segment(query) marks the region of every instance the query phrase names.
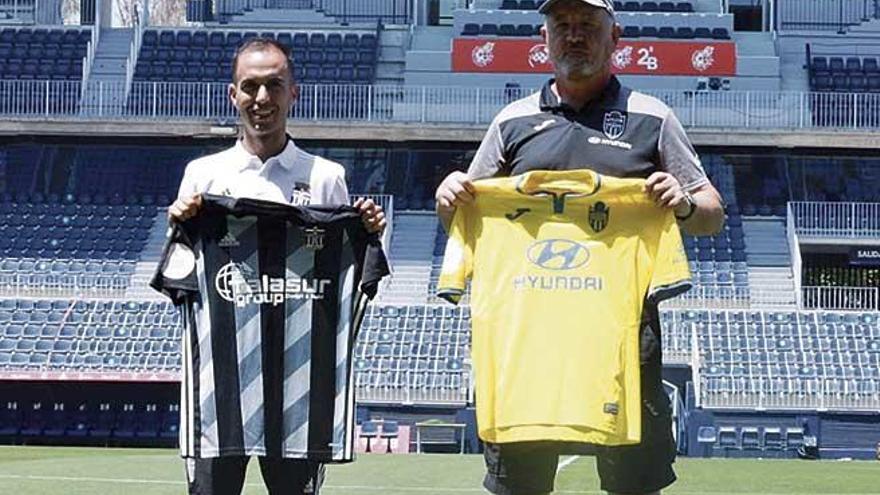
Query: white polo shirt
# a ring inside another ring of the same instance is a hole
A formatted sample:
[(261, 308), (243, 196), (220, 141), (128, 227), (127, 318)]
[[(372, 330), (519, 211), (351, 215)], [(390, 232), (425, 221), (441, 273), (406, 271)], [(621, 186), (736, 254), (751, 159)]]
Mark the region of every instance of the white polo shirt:
[(239, 198), (243, 197), (296, 205), (323, 204), (349, 204), (348, 192), (345, 180), (345, 170), (342, 165), (300, 150), (289, 137), (282, 153), (263, 161), (258, 156), (250, 154), (239, 139), (233, 147), (218, 153), (199, 158), (187, 164), (177, 198), (188, 198), (197, 193), (209, 193)]

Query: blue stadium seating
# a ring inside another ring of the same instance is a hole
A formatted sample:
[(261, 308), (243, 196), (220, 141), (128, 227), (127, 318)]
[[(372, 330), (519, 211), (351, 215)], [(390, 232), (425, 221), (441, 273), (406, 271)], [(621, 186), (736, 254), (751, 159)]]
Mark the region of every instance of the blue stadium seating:
[(880, 92), (880, 82), (876, 81), (879, 73), (877, 57), (835, 56), (828, 57), (824, 56), (813, 56), (808, 65), (809, 80), (811, 89), (815, 91), (830, 92)]
[[(235, 49), (243, 40), (257, 36), (257, 32), (212, 32), (181, 30), (161, 30), (147, 29), (143, 35), (142, 44), (135, 70), (135, 80), (158, 82), (177, 80), (180, 74), (185, 82), (228, 82), (229, 73), (218, 66), (228, 67), (231, 62)], [(367, 84), (374, 82), (378, 43), (376, 34), (341, 33), (265, 32), (262, 36), (274, 38), (292, 48), (296, 74), (302, 83), (309, 84), (321, 83), (326, 84), (340, 83)], [(353, 78), (342, 79), (336, 69), (345, 52), (358, 53), (358, 58), (349, 61), (357, 64), (357, 70), (353, 72)], [(302, 69), (302, 63), (319, 66), (316, 72)], [(136, 94), (132, 98), (132, 104), (136, 104), (142, 96)]]
[(1, 28), (0, 33), (0, 65), (2, 69), (0, 78), (7, 80), (80, 80), (82, 76), (82, 59), (86, 53), (86, 47), (91, 35), (89, 30), (76, 28), (62, 28), (48, 30), (44, 28)]

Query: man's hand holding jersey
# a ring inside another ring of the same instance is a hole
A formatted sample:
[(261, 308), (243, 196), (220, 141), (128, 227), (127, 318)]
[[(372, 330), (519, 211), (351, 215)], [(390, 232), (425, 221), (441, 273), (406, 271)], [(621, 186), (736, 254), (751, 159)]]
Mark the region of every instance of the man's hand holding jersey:
[(712, 185), (707, 182), (691, 191), (685, 192), (680, 183), (673, 175), (666, 172), (654, 172), (647, 179), (645, 185), (645, 191), (658, 206), (673, 209), (675, 216), (681, 223), (682, 230), (688, 235), (714, 235), (722, 229), (724, 217), (723, 205), (720, 195)]
[(436, 211), (445, 230), (447, 231), (457, 207), (461, 205), (469, 204), (474, 201), (474, 186), (466, 173), (459, 171), (455, 171), (448, 175), (438, 187), (435, 194), (436, 206)]
[[(360, 212), (363, 223), (367, 231), (371, 233), (381, 233), (385, 228), (387, 224), (383, 208), (375, 203), (372, 199), (358, 198), (352, 206)], [(168, 209), (168, 216), (170, 221), (177, 222), (183, 222), (197, 215), (202, 205), (202, 198), (201, 194), (196, 194), (188, 198), (179, 198), (170, 205)]]
[(202, 198), (201, 194), (195, 194), (189, 198), (179, 198), (170, 205), (168, 209), (168, 216), (170, 221), (179, 222), (185, 221), (195, 216), (201, 207), (202, 203)]
[(383, 232), (387, 224), (383, 208), (379, 205), (374, 203), (372, 199), (366, 198), (358, 198), (352, 206), (359, 210), (364, 225), (367, 231), (371, 233), (379, 233)]

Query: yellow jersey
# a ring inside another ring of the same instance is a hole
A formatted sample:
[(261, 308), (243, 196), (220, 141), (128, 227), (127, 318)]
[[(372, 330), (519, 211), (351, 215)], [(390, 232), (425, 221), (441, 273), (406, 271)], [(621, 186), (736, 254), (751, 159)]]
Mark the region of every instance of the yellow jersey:
[(475, 181), (475, 203), (457, 209), (451, 225), (437, 295), (457, 303), (471, 277), (472, 351), (479, 437), (494, 443), (548, 440), (614, 445), (638, 444), (641, 434), (639, 335), (642, 307), (646, 297), (659, 301), (690, 289), (690, 274), (677, 223), (671, 210), (657, 207), (644, 191), (645, 180), (612, 178), (587, 170), (570, 171), (533, 171), (520, 176)]

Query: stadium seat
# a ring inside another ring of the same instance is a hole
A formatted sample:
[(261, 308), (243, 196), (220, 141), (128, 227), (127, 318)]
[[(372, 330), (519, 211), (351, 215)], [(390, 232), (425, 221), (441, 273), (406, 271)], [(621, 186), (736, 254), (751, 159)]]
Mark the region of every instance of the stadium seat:
[(485, 23), (481, 25), (480, 34), (483, 35), (493, 36), (498, 35), (498, 26), (495, 24), (489, 23)]
[(516, 28), (516, 35), (525, 37), (532, 36), (540, 33), (536, 28), (536, 27), (530, 24), (519, 24)]
[(695, 38), (694, 30), (690, 27), (686, 26), (682, 26), (675, 29), (675, 33), (674, 37), (677, 39), (691, 39)]
[(801, 427), (787, 427), (785, 430), (785, 448), (789, 450), (796, 450), (804, 444), (804, 429)]
[(501, 24), (498, 28), (498, 35), (506, 37), (514, 37), (518, 35), (517, 31), (515, 26), (511, 24)]
[(326, 37), (324, 33), (312, 33), (309, 37), (309, 48), (323, 48), (326, 44)]
[(739, 449), (741, 445), (739, 434), (739, 430), (735, 427), (731, 426), (721, 426), (718, 430), (718, 442), (720, 447), (731, 449)]
[(381, 425), (381, 431), (380, 436), (386, 443), (386, 453), (392, 453), (392, 442), (398, 438), (399, 434), (399, 424), (395, 421), (383, 421)]
[(713, 39), (726, 40), (730, 39), (729, 31), (725, 28), (713, 28), (711, 31), (711, 35)]
[(361, 428), (359, 436), (362, 438), (366, 438), (367, 442), (365, 452), (371, 452), (371, 442), (373, 438), (378, 438), (379, 434), (379, 423), (374, 421), (365, 421), (361, 424)]
[(759, 434), (759, 430), (757, 427), (747, 426), (741, 428), (741, 436), (742, 448), (745, 450), (755, 450), (760, 449), (761, 446)]
[(657, 27), (653, 26), (641, 26), (640, 37), (657, 37), (659, 36)]
[(847, 57), (845, 61), (845, 72), (851, 76), (857, 75), (862, 73), (862, 68), (861, 59), (857, 57)]

